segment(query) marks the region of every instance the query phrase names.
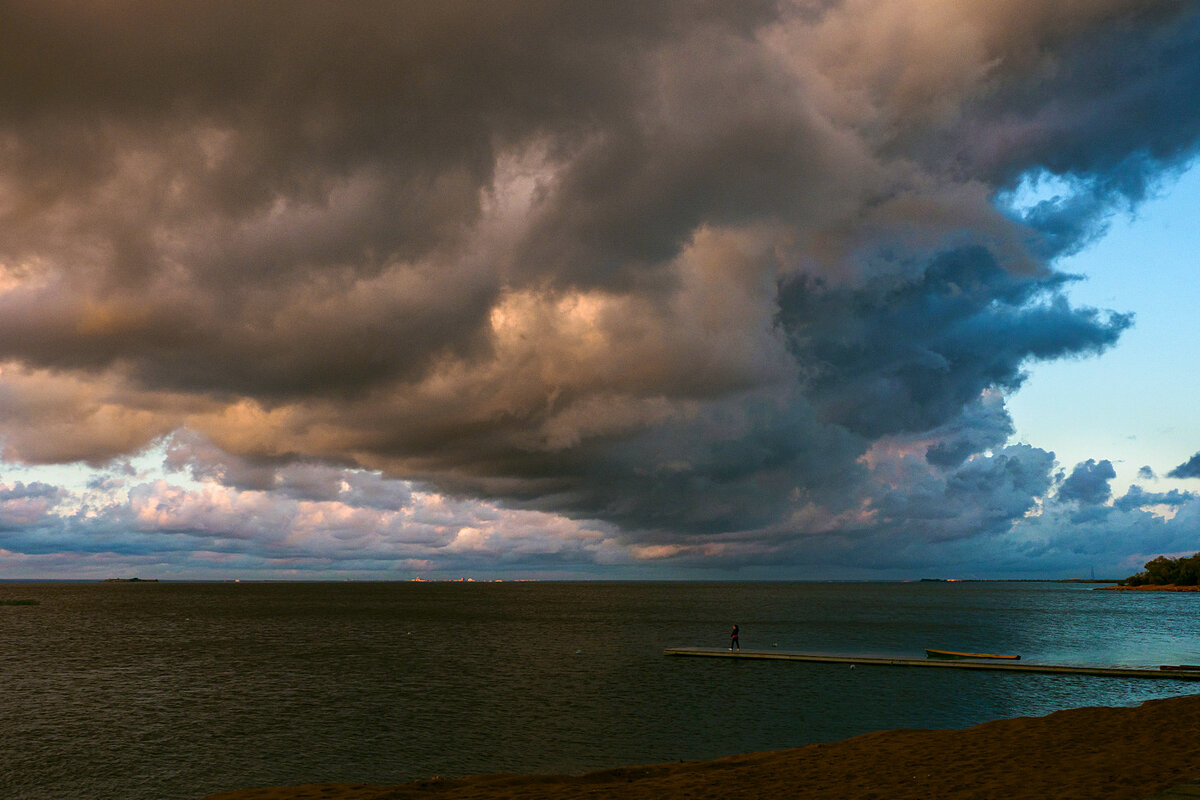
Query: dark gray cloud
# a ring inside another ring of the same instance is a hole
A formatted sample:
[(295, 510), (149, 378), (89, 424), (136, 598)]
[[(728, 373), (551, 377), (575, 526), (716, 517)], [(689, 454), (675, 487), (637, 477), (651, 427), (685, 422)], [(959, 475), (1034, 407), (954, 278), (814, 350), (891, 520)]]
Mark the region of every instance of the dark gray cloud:
[(885, 492), (875, 504), (879, 511), (878, 533), (902, 541), (945, 541), (1003, 531), (1032, 510), (1050, 486), (1054, 454), (1026, 445), (1013, 445), (999, 449), (990, 456), (972, 458), (951, 471), (932, 473), (906, 482)]
[(781, 323), (790, 336), (799, 363), (813, 365), (808, 377), (810, 393), (828, 419), (872, 438), (891, 433), (929, 430), (953, 419), (986, 388), (1017, 389), (1023, 378), (1022, 365), (1030, 360), (1101, 351), (1132, 323), (1129, 317), (1072, 309), (1056, 291), (1063, 279), (1058, 275), (1039, 279), (1014, 274), (998, 265), (994, 254), (982, 247), (967, 247), (938, 254), (917, 276), (907, 279), (883, 278), (858, 288), (828, 287), (804, 277), (783, 286), (780, 295)]
[(34, 498), (57, 498), (61, 492), (60, 488), (38, 481), (27, 484), (17, 481), (11, 486), (0, 485), (0, 501), (19, 500)]
[(1200, 453), (1198, 453), (1187, 461), (1175, 467), (1167, 473), (1167, 477), (1172, 478), (1191, 478), (1200, 477)]
[[(908, 552), (885, 538), (922, 543), (995, 535), (1033, 511), (1052, 485), (1053, 455), (1032, 446), (1005, 446), (1013, 428), (1002, 405), (1032, 362), (1102, 353), (1134, 322), (1127, 313), (1071, 306), (1054, 260), (1096, 237), (1110, 211), (1137, 203), (1154, 182), (1193, 159), (1200, 139), (1200, 19), (1195, 2), (1111, 0), (1053, 11), (1028, 0), (959, 4), (632, 2), (560, 3), (4, 3), (0, 10), (0, 422), (5, 458), (33, 463), (108, 462), (165, 442), (169, 469), (237, 492), (240, 503), (331, 504), (365, 514), (412, 507), (425, 494), (516, 513), (551, 512), (619, 527), (611, 541), (698, 560), (820, 559), (819, 553)], [(1021, 212), (1004, 207), (1002, 198), (1031, 174), (1063, 178), (1071, 193)], [(1110, 497), (1103, 461), (1077, 466), (1057, 497), (1091, 507)], [(168, 527), (194, 539), (218, 512), (181, 497)], [(133, 499), (132, 510), (153, 517), (171, 494), (158, 489)], [(537, 558), (613, 558), (610, 550), (569, 547)], [(269, 533), (223, 521), (228, 547)], [(459, 545), (503, 557), (471, 533)]]
[(925, 434), (934, 440), (926, 448), (925, 458), (929, 464), (945, 469), (956, 468), (971, 456), (1003, 445), (1014, 432), (1012, 421), (1005, 407), (1003, 396), (999, 391), (986, 391), (975, 401), (965, 406), (960, 414), (943, 426), (930, 430)]
[(1137, 475), (1139, 479), (1148, 480), (1153, 480), (1157, 479), (1157, 476), (1152, 468), (1148, 465), (1144, 465), (1139, 468)]
[[(955, 133), (960, 158), (969, 161), (971, 171), (998, 185), (1012, 185), (1031, 169), (1040, 168), (1056, 175), (1085, 178), (1085, 195), (1141, 199), (1164, 167), (1177, 162), (1180, 154), (1193, 151), (1200, 112), (1183, 98), (1200, 90), (1200, 74), (1184, 55), (1200, 44), (1195, 5), (1187, 2), (1096, 4), (1089, 13), (1110, 18), (1103, 24), (1066, 31), (1049, 26), (1013, 44), (1025, 66), (1017, 80), (1003, 81), (971, 99)], [(1036, 43), (1046, 47), (1040, 52), (1029, 47)]]
[[(541, 4), (443, 5), (435, 12), (411, 3), (366, 3), (347, 10), (307, 2), (294, 7), (129, 3), (51, 12), (26, 3), (8, 6), (0, 48), (0, 123), (8, 134), (5, 161), (29, 202), (8, 214), (0, 252), (71, 264), (66, 283), (6, 297), (0, 340), (9, 356), (55, 368), (97, 368), (123, 361), (146, 384), (198, 392), (235, 392), (264, 398), (345, 392), (422, 374), (434, 360), (486, 346), (480, 337), (512, 256), (465, 251), (504, 147), (525, 148), (545, 140), (550, 156), (581, 138), (624, 127), (647, 88), (636, 83), (644, 61), (691, 26), (737, 40), (764, 12), (752, 2), (730, 11), (710, 2), (686, 0), (648, 8), (632, 3), (547, 8)], [(77, 334), (84, 303), (103, 312), (85, 339)], [(48, 221), (41, 209), (57, 205), (62, 216)]]
[(1163, 493), (1147, 492), (1136, 484), (1130, 486), (1125, 495), (1115, 501), (1114, 505), (1117, 509), (1125, 511), (1153, 506), (1164, 506), (1176, 508), (1195, 500), (1196, 494), (1174, 490)]
[(193, 480), (202, 482), (209, 481), (240, 491), (274, 492), (291, 500), (318, 502), (337, 502), (356, 508), (392, 509), (405, 507), (411, 503), (411, 490), (405, 482), (385, 479), (379, 474), (322, 463), (298, 462), (287, 459), (246, 459), (224, 452), (202, 437), (190, 432), (184, 432), (173, 435), (166, 444), (164, 466), (171, 472), (184, 472)]
[(1063, 480), (1058, 490), (1058, 499), (1062, 501), (1075, 501), (1085, 506), (1102, 504), (1108, 501), (1112, 495), (1109, 483), (1117, 475), (1110, 461), (1104, 460), (1096, 462), (1093, 458), (1076, 465), (1069, 476)]

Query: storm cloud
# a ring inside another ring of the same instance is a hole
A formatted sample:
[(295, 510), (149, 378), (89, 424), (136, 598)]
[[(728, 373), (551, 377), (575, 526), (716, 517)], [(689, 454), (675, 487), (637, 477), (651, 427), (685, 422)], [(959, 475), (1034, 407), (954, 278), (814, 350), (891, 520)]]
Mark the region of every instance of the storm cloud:
[(1186, 462), (1175, 467), (1167, 473), (1167, 477), (1178, 478), (1193, 478), (1200, 477), (1200, 453), (1198, 453)]
[(1104, 459), (1098, 463), (1094, 460), (1090, 460), (1076, 465), (1069, 476), (1063, 481), (1058, 490), (1058, 499), (1065, 501), (1076, 501), (1083, 505), (1098, 505), (1110, 499), (1112, 494), (1109, 482), (1117, 475), (1110, 461)]
[[(465, 503), (461, 529), (486, 530), (478, 515), (501, 514), (514, 532), (537, 520), (554, 534), (479, 547), (479, 553), (562, 553), (597, 564), (623, 558), (857, 564), (976, 537), (1003, 537), (1054, 488), (1054, 455), (1015, 443), (1003, 398), (1021, 385), (1031, 362), (1101, 354), (1134, 323), (1127, 313), (1071, 305), (1055, 260), (1099, 236), (1111, 211), (1132, 206), (1195, 156), (1200, 138), (1200, 9), (1195, 2), (1095, 0), (1063, 8), (1025, 0), (762, 2), (153, 3), (8, 2), (0, 6), (0, 436), (8, 463), (107, 465), (161, 447), (167, 468), (220, 495), (180, 497), (152, 482), (93, 519), (159, 519), (175, 540), (222, 518), (223, 547), (247, 549), (293, 530), (286, 553), (300, 553), (299, 509), (356, 508), (345, 525), (403, 539), (408, 517), (377, 515), (437, 503)], [(1094, 506), (1111, 498), (1102, 462), (1076, 468), (1056, 497)], [(1017, 187), (1036, 176), (1055, 176), (1073, 191), (1026, 208), (1009, 204)], [(311, 553), (334, 559), (337, 540), (313, 535)], [(446, 531), (429, 534), (430, 552), (448, 552)]]

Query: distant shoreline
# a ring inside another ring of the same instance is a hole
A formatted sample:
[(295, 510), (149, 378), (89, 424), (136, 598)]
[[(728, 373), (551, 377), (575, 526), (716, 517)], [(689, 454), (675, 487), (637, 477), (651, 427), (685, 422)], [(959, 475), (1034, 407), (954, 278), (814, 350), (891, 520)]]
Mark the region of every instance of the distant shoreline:
[(1026, 578), (922, 578), (917, 581), (899, 581), (903, 582), (940, 583), (1056, 583), (1079, 584), (1116, 584), (1125, 579), (1073, 578), (1046, 579)]
[(527, 579), (523, 578), (501, 579), (488, 578), (470, 579), (432, 579), (420, 580), (396, 577), (361, 579), (335, 578), (304, 579), (290, 578), (83, 578), (5, 578), (0, 578), (0, 584), (36, 584), (125, 583), (214, 584), (383, 584), (416, 583), (446, 584), (451, 583), (489, 584), (498, 583), (554, 583), (567, 584), (590, 583), (656, 584), (673, 583), (718, 584), (725, 583), (839, 585), (872, 584), (961, 583), (1113, 584), (1120, 583), (1124, 578), (1103, 579), (1097, 578), (900, 578), (878, 579), (784, 579), (675, 580), (642, 578), (623, 578)]
[(1135, 586), (1125, 585), (1120, 585), (1097, 587), (1097, 590), (1143, 591), (1180, 592), (1187, 593), (1200, 592), (1200, 586), (1193, 585), (1183, 586), (1172, 584), (1158, 585), (1147, 584)]

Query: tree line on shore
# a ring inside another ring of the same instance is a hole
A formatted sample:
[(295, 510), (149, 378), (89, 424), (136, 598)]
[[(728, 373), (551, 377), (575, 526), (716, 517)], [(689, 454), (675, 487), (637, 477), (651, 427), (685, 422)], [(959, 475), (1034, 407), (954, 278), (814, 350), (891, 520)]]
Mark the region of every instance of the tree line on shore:
[(1194, 586), (1200, 584), (1200, 552), (1190, 556), (1175, 558), (1160, 556), (1153, 559), (1145, 564), (1144, 570), (1122, 581), (1123, 585), (1135, 586), (1146, 585), (1165, 585)]

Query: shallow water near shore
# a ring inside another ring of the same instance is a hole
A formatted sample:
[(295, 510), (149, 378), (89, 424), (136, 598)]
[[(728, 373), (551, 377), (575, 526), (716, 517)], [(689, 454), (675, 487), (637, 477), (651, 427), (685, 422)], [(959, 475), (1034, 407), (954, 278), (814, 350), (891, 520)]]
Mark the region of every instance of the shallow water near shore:
[(924, 647), (1022, 654), (1023, 659), (1060, 663), (1143, 665), (1200, 662), (1197, 597), (1179, 594), (1096, 592), (1083, 585), (1027, 583), (376, 583), (80, 583), (76, 584), (0, 584), (0, 599), (33, 598), (41, 605), (0, 607), (0, 730), (0, 797), (19, 799), (111, 797), (180, 800), (240, 787), (321, 782), (392, 783), (487, 772), (577, 772), (626, 764), (699, 759), (841, 739), (886, 728), (959, 728), (1002, 717), (1039, 715), (1077, 705), (1136, 705), (1146, 699), (1195, 693), (1198, 686), (1187, 682), (810, 664), (666, 658), (663, 647), (725, 644), (732, 623), (741, 625), (742, 647), (920, 656)]

